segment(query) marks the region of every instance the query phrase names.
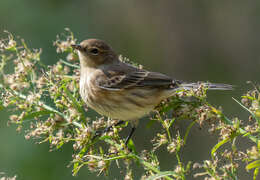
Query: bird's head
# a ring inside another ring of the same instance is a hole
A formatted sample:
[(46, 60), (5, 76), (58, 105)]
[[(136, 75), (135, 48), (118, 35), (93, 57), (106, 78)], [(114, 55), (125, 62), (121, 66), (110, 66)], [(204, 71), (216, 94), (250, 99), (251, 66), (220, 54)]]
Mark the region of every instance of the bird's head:
[(112, 63), (117, 60), (117, 56), (116, 54), (109, 45), (104, 42), (104, 41), (96, 39), (87, 39), (78, 44), (71, 45), (74, 50), (75, 48), (78, 52), (79, 57), (81, 66), (88, 67), (97, 67), (101, 65), (108, 64)]

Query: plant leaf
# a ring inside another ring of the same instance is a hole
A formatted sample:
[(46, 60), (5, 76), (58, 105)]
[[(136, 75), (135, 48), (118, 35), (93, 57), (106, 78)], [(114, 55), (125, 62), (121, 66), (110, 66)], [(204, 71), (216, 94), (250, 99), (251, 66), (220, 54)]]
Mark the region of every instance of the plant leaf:
[(37, 117), (50, 114), (51, 113), (53, 113), (51, 111), (47, 110), (41, 110), (43, 111), (38, 111), (27, 114), (23, 117), (23, 120), (32, 119), (35, 117)]
[(255, 168), (260, 168), (260, 160), (255, 160), (257, 161), (254, 161), (247, 165), (246, 168), (248, 170)]
[(214, 159), (214, 155), (217, 150), (218, 149), (223, 145), (228, 142), (230, 141), (230, 137), (227, 138), (219, 142), (212, 148), (211, 153), (212, 158)]
[(177, 174), (173, 171), (162, 171), (164, 172), (160, 172), (154, 175), (147, 178), (147, 180), (157, 180), (166, 176), (173, 176), (173, 175), (177, 176)]

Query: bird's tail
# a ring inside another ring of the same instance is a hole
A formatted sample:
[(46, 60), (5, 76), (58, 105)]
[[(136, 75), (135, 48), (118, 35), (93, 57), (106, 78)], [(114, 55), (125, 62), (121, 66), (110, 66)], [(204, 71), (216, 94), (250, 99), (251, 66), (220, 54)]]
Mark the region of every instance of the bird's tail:
[(183, 83), (179, 84), (179, 88), (177, 89), (184, 89), (186, 90), (197, 89), (202, 86), (210, 90), (233, 90), (233, 86), (228, 84), (212, 83), (207, 82), (207, 83), (198, 82), (196, 83)]

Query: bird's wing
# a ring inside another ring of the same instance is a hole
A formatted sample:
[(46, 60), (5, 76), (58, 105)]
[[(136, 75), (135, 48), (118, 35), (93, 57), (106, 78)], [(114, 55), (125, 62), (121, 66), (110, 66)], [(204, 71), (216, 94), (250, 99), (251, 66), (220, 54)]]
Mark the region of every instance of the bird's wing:
[(149, 87), (152, 88), (166, 88), (164, 89), (170, 88), (168, 89), (174, 88), (178, 86), (177, 81), (176, 81), (169, 77), (163, 74), (155, 72), (151, 72), (144, 70), (139, 69), (136, 69), (129, 72), (121, 71), (114, 72), (116, 71), (108, 72), (106, 74), (106, 78), (97, 78), (96, 81), (98, 86), (104, 89), (115, 90), (127, 89), (136, 87), (143, 88)]

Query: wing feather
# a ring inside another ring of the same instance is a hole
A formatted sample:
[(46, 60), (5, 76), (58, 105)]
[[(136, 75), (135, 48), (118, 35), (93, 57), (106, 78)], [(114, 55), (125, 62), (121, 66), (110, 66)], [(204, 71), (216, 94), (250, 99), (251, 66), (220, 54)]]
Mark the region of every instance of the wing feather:
[(173, 88), (173, 86), (177, 86), (176, 81), (175, 81), (171, 78), (163, 74), (155, 72), (150, 72), (145, 70), (137, 69), (134, 71), (132, 71), (124, 74), (121, 70), (121, 73), (120, 71), (116, 73), (113, 70), (113, 73), (106, 73), (107, 78), (97, 78), (97, 84), (100, 88), (112, 90), (117, 90), (133, 88), (137, 87), (142, 88)]

